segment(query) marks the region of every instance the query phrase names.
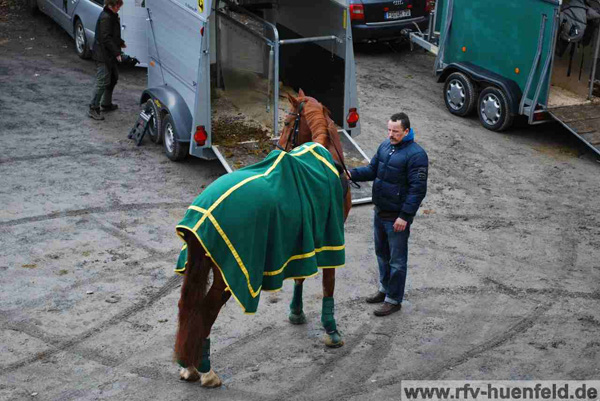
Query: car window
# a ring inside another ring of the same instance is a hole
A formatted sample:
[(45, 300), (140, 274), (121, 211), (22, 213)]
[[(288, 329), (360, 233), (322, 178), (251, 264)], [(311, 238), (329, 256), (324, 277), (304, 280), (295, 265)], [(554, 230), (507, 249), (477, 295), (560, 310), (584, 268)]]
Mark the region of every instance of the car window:
[(104, 6), (104, 0), (91, 0), (95, 3), (101, 6)]

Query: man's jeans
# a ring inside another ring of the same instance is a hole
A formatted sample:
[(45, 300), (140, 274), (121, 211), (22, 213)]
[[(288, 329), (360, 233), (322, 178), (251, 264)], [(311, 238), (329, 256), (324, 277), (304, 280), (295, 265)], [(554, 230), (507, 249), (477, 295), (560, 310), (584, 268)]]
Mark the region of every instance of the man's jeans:
[(396, 305), (401, 303), (404, 297), (407, 269), (408, 247), (408, 240), (410, 233), (410, 222), (402, 232), (394, 232), (393, 226), (394, 221), (382, 220), (375, 211), (374, 224), (374, 230), (375, 250), (377, 257), (379, 268), (380, 284), (379, 291), (386, 294), (385, 302)]
[(96, 64), (97, 70), (94, 90), (90, 106), (92, 108), (99, 108), (100, 105), (105, 106), (110, 106), (112, 103), (112, 96), (115, 85), (116, 86), (118, 79), (118, 68), (116, 63), (108, 64), (97, 62)]

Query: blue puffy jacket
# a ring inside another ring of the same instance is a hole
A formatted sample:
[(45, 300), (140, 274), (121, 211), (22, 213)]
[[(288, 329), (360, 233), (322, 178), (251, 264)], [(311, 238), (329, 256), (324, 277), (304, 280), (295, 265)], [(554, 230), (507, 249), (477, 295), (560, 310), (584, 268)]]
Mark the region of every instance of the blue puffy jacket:
[(426, 194), (427, 188), (428, 166), (428, 156), (423, 148), (414, 142), (414, 134), (412, 130), (398, 145), (392, 145), (388, 139), (380, 145), (377, 152), (368, 166), (355, 168), (350, 171), (352, 179), (356, 181), (374, 181), (372, 195), (373, 202), (380, 212), (398, 212), (398, 216), (406, 221), (411, 222)]

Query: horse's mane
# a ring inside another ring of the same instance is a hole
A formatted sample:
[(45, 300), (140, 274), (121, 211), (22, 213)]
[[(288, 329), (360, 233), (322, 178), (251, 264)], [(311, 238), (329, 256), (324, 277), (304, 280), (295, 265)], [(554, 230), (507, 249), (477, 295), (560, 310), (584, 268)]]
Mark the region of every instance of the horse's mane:
[[(308, 96), (298, 98), (299, 102), (305, 101), (304, 108), (304, 115), (307, 123), (313, 135), (312, 139), (316, 142), (318, 137), (322, 136), (326, 136), (325, 142), (337, 147), (337, 149), (341, 149), (341, 145), (335, 124), (330, 116), (331, 114), (327, 108), (315, 99)], [(336, 154), (333, 151), (332, 154)]]

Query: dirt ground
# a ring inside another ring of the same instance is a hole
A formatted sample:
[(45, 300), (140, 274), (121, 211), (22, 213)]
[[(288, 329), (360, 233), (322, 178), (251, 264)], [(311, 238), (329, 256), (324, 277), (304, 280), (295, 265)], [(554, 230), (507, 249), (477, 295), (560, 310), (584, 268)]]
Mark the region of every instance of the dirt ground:
[(519, 127), (501, 134), (484, 130), (475, 117), (462, 119), (449, 115), (442, 101), (441, 88), (432, 75), (432, 58), (423, 52), (385, 46), (358, 47), (356, 56), (362, 129), (357, 141), (370, 156), (384, 137), (388, 117), (401, 109), (410, 115), (418, 142), (428, 151), (431, 165), (428, 195), (411, 230), (407, 299), (400, 314), (378, 319), (363, 299), (376, 289), (377, 272), (372, 239), (372, 207), (353, 208), (346, 226), (347, 266), (337, 272), (336, 317), (347, 344), (340, 349), (326, 349), (322, 343), (320, 278), (309, 279), (305, 286), (306, 326), (291, 326), (286, 319), (292, 283), (276, 294), (263, 294), (257, 316), (245, 316), (233, 301), (225, 306), (212, 332), (212, 361), (225, 386), (212, 391), (179, 380), (172, 352), (181, 279), (172, 272), (181, 243), (173, 230), (196, 195), (225, 171), (218, 162), (189, 159), (181, 163), (170, 162), (159, 147), (146, 142), (139, 148), (125, 138), (139, 111), (137, 103), (145, 82), (145, 69), (123, 70), (114, 97), (120, 108), (101, 123), (84, 116), (93, 83), (94, 63), (76, 58), (71, 38), (46, 16), (33, 17), (1, 0), (0, 25), (0, 400), (192, 400), (209, 398), (219, 400), (398, 400), (401, 379), (597, 379), (600, 375), (600, 228), (599, 209), (600, 165), (594, 155), (558, 126)]

